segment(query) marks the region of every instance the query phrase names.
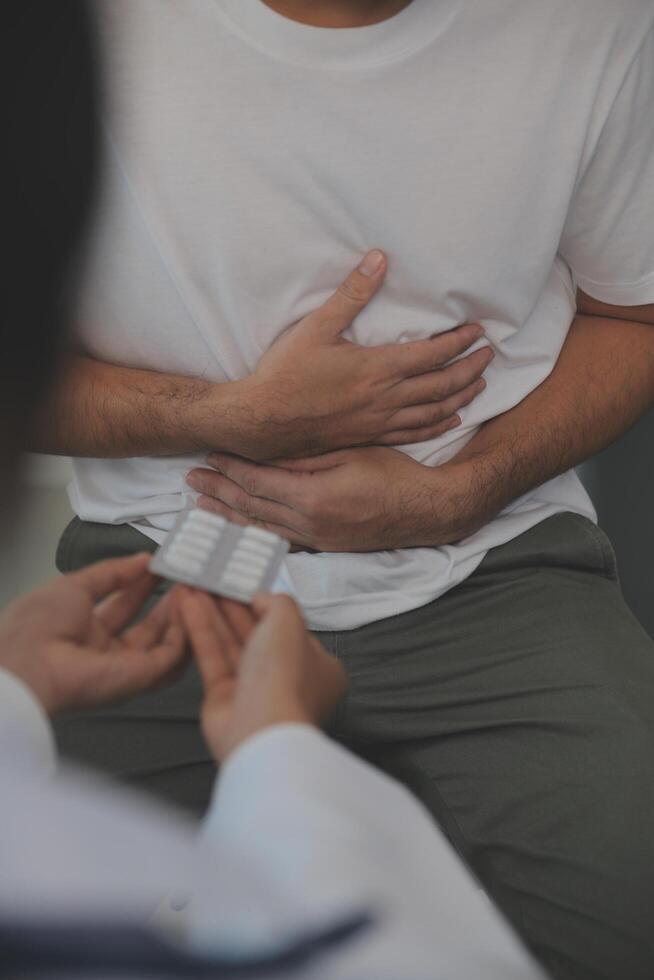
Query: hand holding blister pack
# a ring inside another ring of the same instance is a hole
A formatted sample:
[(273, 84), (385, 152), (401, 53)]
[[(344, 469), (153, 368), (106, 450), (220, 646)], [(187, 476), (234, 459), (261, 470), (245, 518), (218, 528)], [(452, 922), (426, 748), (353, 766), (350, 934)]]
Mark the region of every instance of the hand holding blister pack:
[(283, 560), (289, 549), (288, 542), (274, 534), (254, 526), (238, 526), (222, 517), (192, 506), (180, 514), (166, 540), (153, 556), (150, 567), (153, 574), (249, 604), (257, 592), (271, 590)]

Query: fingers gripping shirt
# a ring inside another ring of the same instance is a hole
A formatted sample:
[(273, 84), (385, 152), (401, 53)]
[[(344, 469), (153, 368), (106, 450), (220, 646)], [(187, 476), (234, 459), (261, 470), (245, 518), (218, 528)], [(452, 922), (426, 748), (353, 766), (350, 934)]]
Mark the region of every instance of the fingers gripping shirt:
[[(477, 2), (415, 0), (395, 17), (373, 27), (332, 30), (297, 24), (256, 0), (113, 1), (98, 3), (107, 77), (107, 169), (94, 246), (79, 306), (82, 342), (93, 356), (112, 362), (222, 381), (245, 377), (284, 329), (322, 304), (369, 247), (380, 246), (390, 257), (384, 288), (348, 331), (357, 342), (368, 345), (424, 338), (466, 322), (481, 322), (496, 353), (485, 392), (463, 411), (463, 427), (432, 441), (400, 448), (431, 467), (453, 457), (484, 421), (515, 406), (551, 373), (575, 313), (574, 279), (590, 294), (609, 302), (636, 305), (654, 301), (654, 241), (649, 229), (654, 167), (652, 5), (644, 0), (616, 4), (609, 0), (488, 0)], [(295, 592), (316, 629), (351, 628), (428, 603), (472, 573), (487, 552), (562, 509), (593, 516), (592, 506), (574, 474), (565, 474), (512, 504), (499, 518), (457, 546), (366, 554), (290, 554), (279, 583)], [(76, 460), (71, 500), (81, 518), (112, 523), (131, 522), (160, 542), (191, 495), (184, 476), (203, 459)]]

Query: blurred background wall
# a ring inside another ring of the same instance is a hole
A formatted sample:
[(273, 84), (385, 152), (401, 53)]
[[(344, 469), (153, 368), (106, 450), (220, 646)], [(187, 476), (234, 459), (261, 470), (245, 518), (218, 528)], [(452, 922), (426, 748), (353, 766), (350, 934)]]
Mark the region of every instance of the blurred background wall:
[(612, 540), (616, 552), (624, 594), (630, 606), (650, 634), (654, 637), (654, 409), (614, 445), (582, 466), (579, 472), (598, 510), (599, 522)]
[(3, 538), (0, 572), (0, 608), (7, 602), (34, 587), (43, 583), (56, 574), (54, 559), (57, 543), (61, 532), (72, 516), (66, 490), (71, 470), (70, 461), (62, 457), (33, 457), (29, 459), (22, 476), (21, 485), (22, 508), (17, 512), (17, 519), (9, 539)]

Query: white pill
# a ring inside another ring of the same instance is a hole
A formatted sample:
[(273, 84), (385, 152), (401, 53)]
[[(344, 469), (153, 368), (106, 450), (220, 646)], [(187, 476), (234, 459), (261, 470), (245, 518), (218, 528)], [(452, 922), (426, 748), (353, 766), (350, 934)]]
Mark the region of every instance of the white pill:
[(270, 563), (269, 558), (244, 552), (238, 547), (231, 555), (229, 560), (231, 564), (233, 561), (242, 563), (250, 566), (253, 568), (266, 568)]
[(247, 575), (258, 582), (262, 580), (266, 574), (267, 569), (257, 568), (252, 568), (252, 566), (241, 563), (230, 563), (223, 571), (223, 575), (228, 575), (233, 572), (239, 575)]
[(248, 566), (237, 564), (232, 565), (228, 565), (222, 574), (227, 577), (233, 574), (240, 576), (245, 576), (251, 579), (253, 583), (258, 584), (262, 579), (265, 573), (261, 570), (253, 570)]
[(170, 567), (177, 571), (193, 576), (199, 574), (202, 570), (203, 564), (195, 560), (179, 556), (171, 555), (169, 553), (167, 557), (167, 561)]
[(214, 541), (209, 541), (205, 538), (199, 538), (192, 534), (177, 534), (173, 539), (173, 547), (176, 545), (182, 545), (186, 548), (196, 548), (204, 554), (210, 554), (213, 550), (215, 546)]
[(188, 535), (200, 540), (205, 540), (213, 542), (219, 540), (223, 533), (222, 529), (212, 528), (202, 523), (195, 522), (185, 523), (178, 533), (185, 536)]
[(263, 529), (253, 526), (249, 526), (245, 529), (243, 537), (249, 539), (268, 543), (274, 545), (276, 545), (281, 539), (276, 535)]
[(259, 558), (268, 560), (274, 554), (276, 549), (270, 545), (259, 542), (251, 541), (241, 538), (236, 547), (235, 551), (253, 556)]
[(219, 542), (205, 539), (199, 539), (183, 534), (179, 534), (173, 539), (172, 546), (178, 544), (188, 548), (192, 548), (205, 555), (210, 555), (216, 548)]
[(221, 580), (221, 584), (223, 588), (241, 590), (248, 593), (255, 592), (259, 581), (258, 577), (242, 573), (232, 572), (228, 574), (224, 573)]
[(206, 565), (208, 559), (208, 555), (200, 554), (194, 549), (175, 543), (168, 549), (168, 555), (174, 559), (178, 557), (183, 560), (194, 561), (198, 563), (203, 567)]
[(265, 567), (269, 564), (269, 560), (257, 555), (258, 556), (243, 553), (238, 551), (231, 552), (229, 559), (228, 564), (234, 562), (252, 567), (253, 569)]
[(213, 543), (220, 539), (222, 533), (219, 529), (214, 530), (202, 525), (186, 524), (177, 532), (176, 537), (190, 538), (199, 542)]
[(198, 526), (204, 526), (210, 529), (223, 529), (227, 522), (222, 516), (211, 513), (205, 510), (196, 509), (189, 512), (185, 525), (188, 524), (194, 524)]

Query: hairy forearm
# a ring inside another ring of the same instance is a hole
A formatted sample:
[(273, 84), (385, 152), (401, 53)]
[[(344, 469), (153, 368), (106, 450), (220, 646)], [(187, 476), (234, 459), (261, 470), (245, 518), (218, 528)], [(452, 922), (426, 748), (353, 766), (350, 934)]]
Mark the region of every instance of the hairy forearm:
[(103, 363), (84, 356), (70, 354), (55, 388), (37, 416), (29, 446), (32, 451), (63, 455), (120, 458), (142, 455), (169, 455), (208, 451), (220, 444), (228, 452), (246, 452), (247, 404), (241, 382), (216, 384), (204, 380), (122, 367)]
[(573, 324), (554, 371), (538, 388), (513, 409), (487, 423), (456, 458), (447, 465), (461, 488), (461, 506), (469, 508), (468, 532), (484, 524), (513, 500), (557, 475), (570, 469), (612, 443), (654, 404), (654, 324), (585, 315), (579, 315)]

